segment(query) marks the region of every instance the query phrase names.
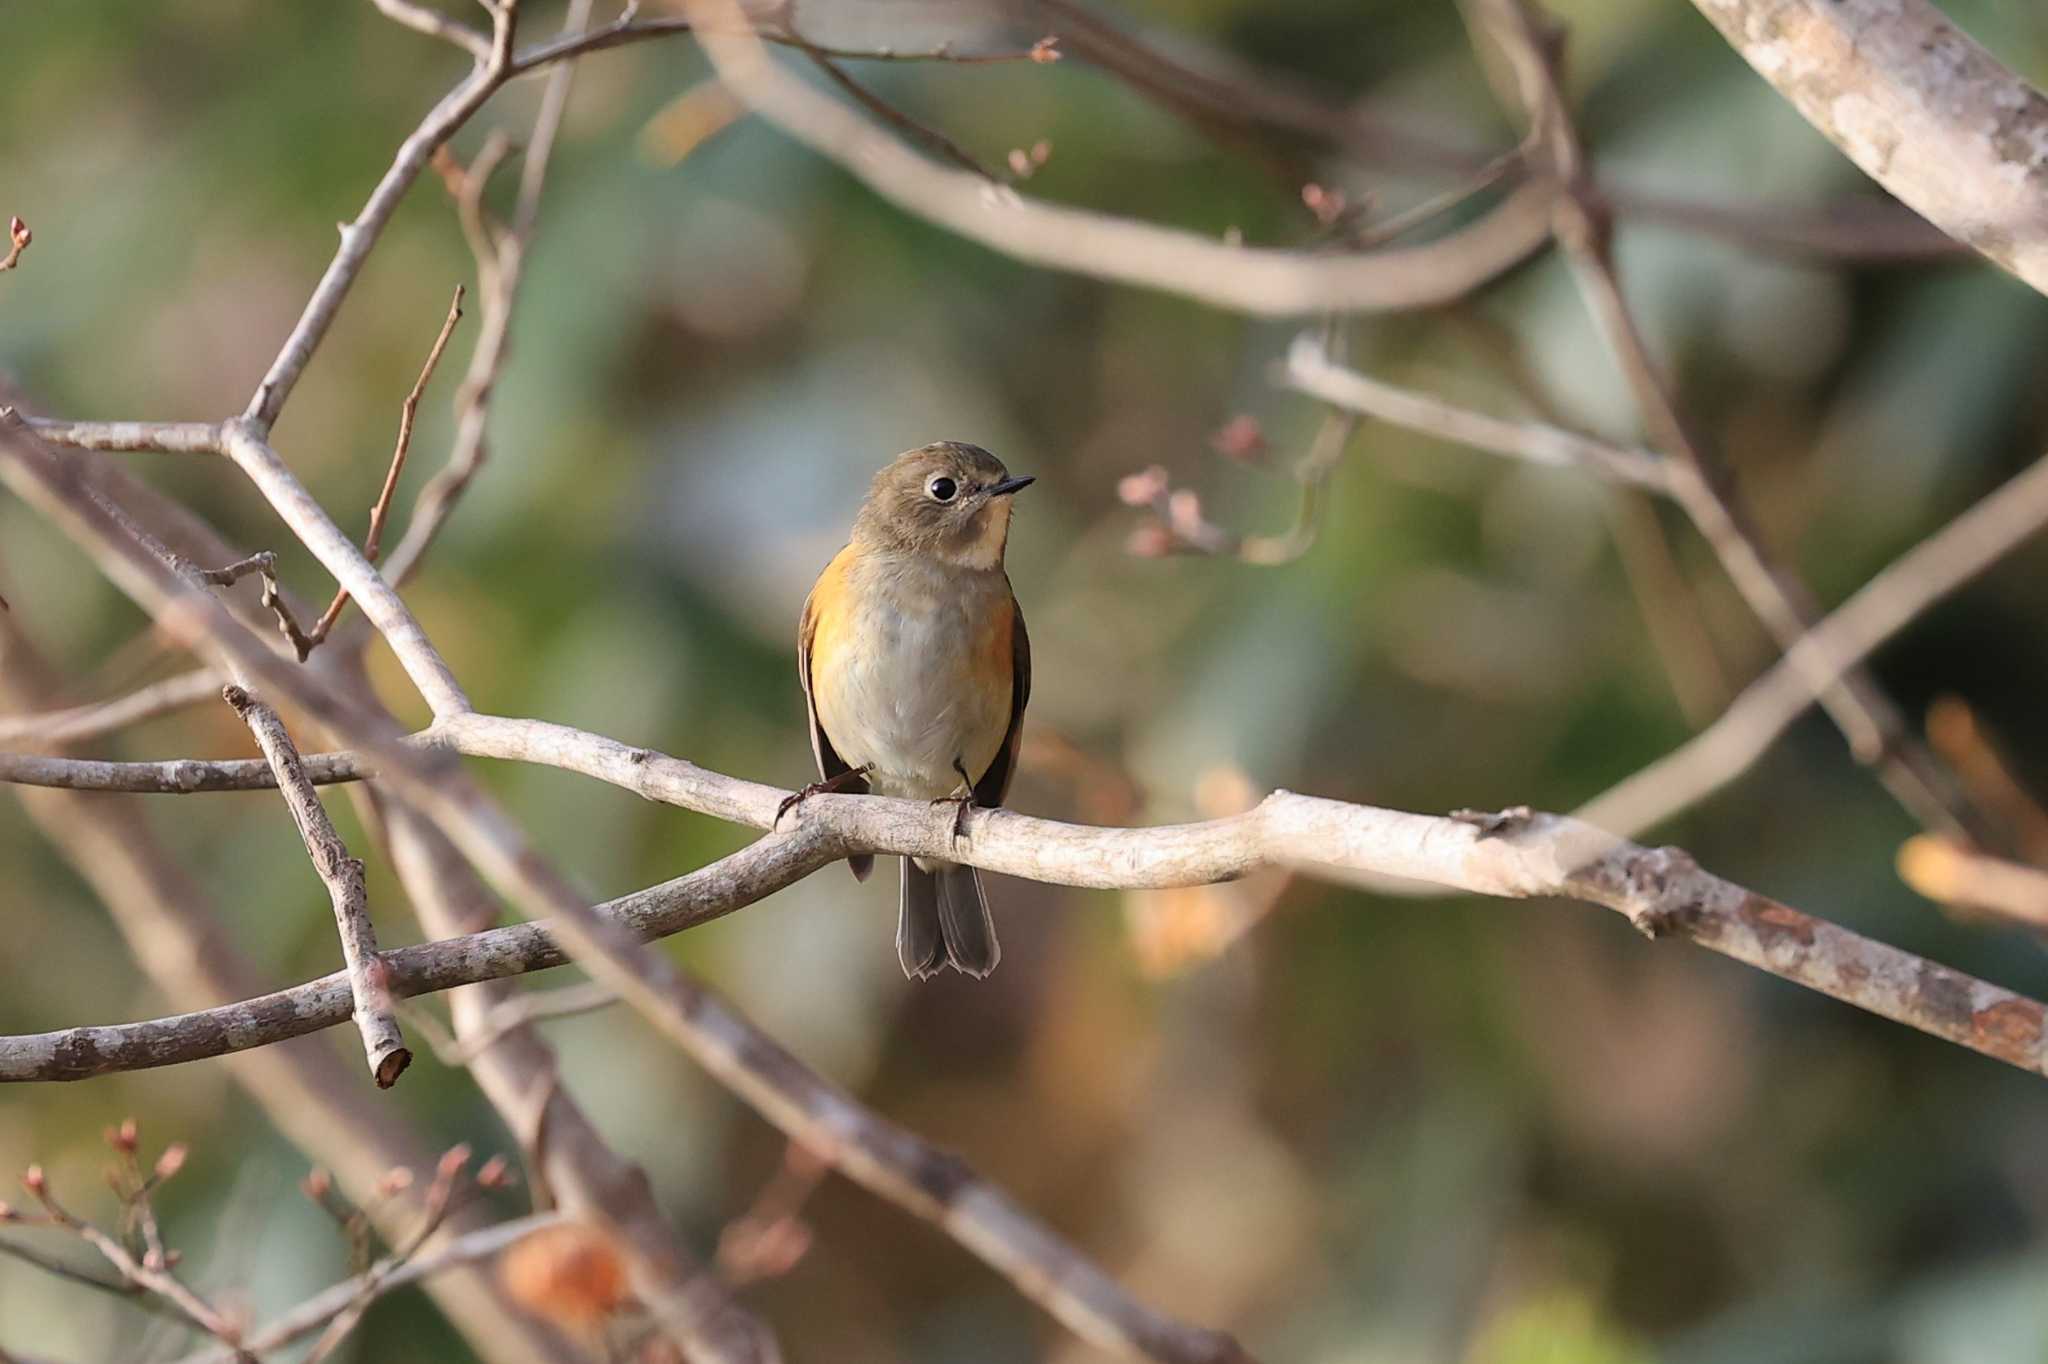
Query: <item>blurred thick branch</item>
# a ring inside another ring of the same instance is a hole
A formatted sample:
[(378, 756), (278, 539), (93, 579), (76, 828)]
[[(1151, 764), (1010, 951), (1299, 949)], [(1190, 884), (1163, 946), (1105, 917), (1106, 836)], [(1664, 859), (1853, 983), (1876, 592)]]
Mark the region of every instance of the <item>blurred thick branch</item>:
[(2044, 293), (2048, 293), (2048, 99), (1952, 24), (1929, 0), (1693, 0), (1696, 6), (1750, 64), (1816, 128), (1877, 182), (1938, 226)]

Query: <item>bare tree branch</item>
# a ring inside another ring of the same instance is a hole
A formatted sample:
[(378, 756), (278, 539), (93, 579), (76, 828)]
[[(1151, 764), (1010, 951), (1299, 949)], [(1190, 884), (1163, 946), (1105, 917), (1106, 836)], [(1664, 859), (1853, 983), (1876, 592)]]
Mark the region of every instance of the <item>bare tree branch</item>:
[(1929, 0), (1693, 0), (1696, 6), (1741, 54), (1801, 115), (1881, 185), (1937, 225), (2043, 293), (2048, 293), (2048, 99), (1958, 29)]
[[(1564, 99), (1556, 68), (1559, 33), (1531, 0), (1471, 0), (1475, 41), (1490, 35), (1510, 65), (1516, 95), (1547, 157), (1559, 193), (1554, 203), (1554, 232), (1572, 265), (1579, 289), (1634, 395), (1643, 420), (1655, 440), (1670, 454), (1671, 492), (1719, 558), (1731, 581), (1787, 656), (1819, 617), (1805, 585), (1772, 557), (1735, 493), (1729, 471), (1692, 432), (1626, 301), (1613, 263), (1603, 207), (1590, 191), (1588, 162)], [(1892, 795), (1927, 828), (1942, 832), (1966, 832), (1981, 843), (1996, 836), (1934, 758), (1906, 727), (1896, 708), (1862, 668), (1825, 666), (1809, 652), (1796, 656), (1828, 715), (1845, 734), (1858, 761), (1873, 768)]]
[[(401, 405), (400, 421), (394, 448), (380, 492), (372, 506), (363, 546), (364, 557), (374, 565), (379, 557), (383, 532), (396, 488), (408, 455), (417, 408), (426, 386), (436, 369), (456, 325), (462, 318), (463, 286), (457, 285), (446, 316), (413, 386)], [(324, 641), (349, 600), (347, 589), (339, 589), (307, 637), (311, 645)]]
[(218, 697), (221, 684), (218, 675), (209, 669), (197, 669), (154, 682), (112, 700), (0, 718), (0, 743), (25, 742), (37, 744), (57, 744), (97, 736)]
[(251, 421), (236, 417), (223, 425), (224, 452), (249, 476), (291, 530), (335, 577), (389, 642), (398, 659), (437, 716), (470, 709), (466, 694), (398, 594), (317, 502), (264, 439)]
[[(365, 710), (267, 649), (213, 598), (191, 584), (142, 544), (135, 530), (93, 492), (79, 469), (55, 457), (20, 425), (0, 425), (0, 471), (92, 551), (112, 578), (178, 637), (211, 650), (342, 737), (372, 752), (393, 795), (434, 823), (481, 873), (571, 952), (594, 978), (610, 986), (673, 1042), (789, 1134), (840, 1156), (839, 1168), (869, 1187), (936, 1221), (1082, 1337), (1104, 1348), (1170, 1362), (1242, 1359), (1230, 1337), (1181, 1325), (1128, 1298), (1110, 1279), (1007, 1197), (900, 1129), (884, 1123), (816, 1076), (663, 955), (644, 951), (627, 927), (597, 913), (534, 851), (523, 834), (465, 773), (393, 741), (388, 718)], [(854, 1122), (873, 1135), (869, 1145), (841, 1145)], [(70, 1059), (91, 1059), (70, 1040), (54, 1040)], [(952, 823), (925, 832), (951, 848)], [(933, 809), (912, 801), (922, 818)]]
[(2042, 458), (1886, 567), (1795, 644), (1779, 662), (1741, 692), (1717, 721), (1668, 755), (1626, 779), (1578, 810), (1578, 817), (1629, 837), (1656, 825), (1712, 794), (1746, 771), (1815, 699), (1815, 678), (1861, 661), (1932, 606), (2048, 525), (2048, 456)]
[(370, 1071), (379, 1089), (391, 1087), (412, 1061), (394, 1014), (368, 906), (363, 863), (350, 855), (309, 782), (296, 746), (273, 708), (238, 686), (229, 685), (222, 695), (250, 729), (275, 776), (315, 868), (329, 892), (351, 988), (352, 1016), (361, 1035)]
[(1284, 386), (1339, 407), (1427, 435), (1533, 463), (1563, 467), (1582, 467), (1610, 480), (1669, 496), (1672, 490), (1667, 462), (1651, 451), (1626, 448), (1542, 423), (1514, 421), (1485, 415), (1427, 394), (1394, 386), (1332, 362), (1315, 337), (1305, 334), (1295, 340), (1278, 375)]
[(401, 146), (395, 158), (354, 220), (341, 226), (340, 245), (300, 317), (255, 392), (243, 416), (259, 438), (267, 434), (330, 325), (394, 210), (436, 149), (464, 124), (510, 75), (517, 9), (510, 4), (492, 7), (493, 33), (488, 53), (481, 55), (473, 71), (441, 100)]
[[(625, 1260), (637, 1295), (664, 1332), (692, 1357), (771, 1361), (781, 1358), (777, 1344), (760, 1323), (736, 1306), (724, 1286), (692, 1255), (661, 1213), (643, 1170), (614, 1151), (562, 1082), (558, 1055), (529, 1025), (502, 1021), (516, 1001), (502, 984), (481, 984), (455, 992), (451, 1005), (463, 1061), (520, 1143), (537, 1190), (602, 1230)], [(393, 861), (427, 932), (449, 936), (496, 912), (489, 896), (448, 840), (410, 810), (375, 800)]]
[[(557, 1212), (543, 1212), (478, 1228), (403, 1260), (391, 1256), (381, 1260), (364, 1273), (323, 1290), (246, 1335), (243, 1350), (259, 1355), (282, 1348), (318, 1331), (352, 1307), (368, 1305), (393, 1292), (453, 1269), (493, 1258), (525, 1236), (560, 1223), (563, 1217)], [(175, 1364), (235, 1364), (233, 1350), (209, 1350), (186, 1356)]]
[[(266, 985), (220, 928), (220, 920), (186, 870), (158, 843), (138, 804), (71, 792), (19, 790), (27, 814), (105, 903), (139, 967), (176, 1007), (195, 1008), (261, 991)], [(373, 1103), (333, 1049), (310, 1040), (244, 1051), (227, 1057), (228, 1072), (285, 1137), (334, 1176), (391, 1236), (398, 1234), (404, 1201), (373, 1200), (376, 1185), (392, 1168), (421, 1166), (431, 1160), (426, 1147), (389, 1106)], [(480, 1357), (496, 1364), (557, 1364), (562, 1355), (543, 1329), (516, 1316), (491, 1277), (459, 1267), (432, 1280), (426, 1289)], [(16, 706), (45, 702), (53, 687), (45, 669), (8, 617), (0, 617), (0, 695)], [(193, 552), (221, 558), (227, 548), (216, 540), (191, 545)], [(455, 1230), (478, 1225), (474, 1211), (462, 1208), (450, 1221)], [(348, 996), (345, 976), (339, 976), (345, 1019)]]
[(222, 434), (217, 423), (126, 421), (75, 422), (31, 417), (24, 421), (44, 440), (54, 445), (103, 451), (219, 454)]
[(722, 78), (746, 101), (785, 132), (833, 161), (897, 207), (960, 235), (1033, 264), (1184, 295), (1212, 305), (1267, 317), (1427, 307), (1461, 296), (1520, 262), (1544, 244), (1552, 190), (1540, 185), (1517, 189), (1471, 224), (1425, 245), (1343, 255), (1224, 245), (1186, 232), (1027, 199), (964, 171), (942, 167), (916, 154), (839, 104), (775, 68), (728, 0), (688, 0), (689, 17), (707, 28), (698, 38)]

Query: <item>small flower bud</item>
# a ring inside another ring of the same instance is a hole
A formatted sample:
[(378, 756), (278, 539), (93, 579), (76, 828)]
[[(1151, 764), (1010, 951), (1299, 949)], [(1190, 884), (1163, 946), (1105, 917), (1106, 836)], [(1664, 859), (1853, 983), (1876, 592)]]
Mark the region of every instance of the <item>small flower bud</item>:
[(1267, 450), (1267, 443), (1260, 424), (1256, 418), (1248, 414), (1241, 414), (1232, 418), (1210, 437), (1211, 448), (1226, 457), (1243, 462), (1251, 462), (1262, 456)]
[(21, 1181), (27, 1191), (39, 1197), (47, 1191), (47, 1180), (43, 1168), (38, 1164), (32, 1164), (24, 1171)]
[(1126, 550), (1132, 557), (1147, 558), (1163, 558), (1172, 552), (1173, 538), (1165, 524), (1155, 520), (1149, 520), (1133, 528), (1126, 542)]
[(391, 1197), (410, 1188), (415, 1180), (412, 1171), (404, 1167), (393, 1167), (380, 1178), (376, 1187), (377, 1194), (381, 1197)]
[(154, 1166), (155, 1177), (160, 1180), (168, 1180), (177, 1174), (187, 1161), (188, 1147), (183, 1143), (173, 1143), (162, 1152)]
[(324, 1201), (332, 1187), (331, 1176), (324, 1168), (314, 1167), (301, 1180), (299, 1186), (302, 1192), (308, 1199), (317, 1203)]
[(1030, 50), (1029, 59), (1035, 63), (1048, 64), (1061, 60), (1064, 54), (1058, 49), (1058, 36), (1049, 34), (1035, 42)]
[(1164, 467), (1156, 464), (1146, 469), (1126, 476), (1119, 480), (1117, 487), (1118, 498), (1127, 506), (1144, 507), (1152, 505), (1168, 489), (1168, 475)]
[(452, 1181), (468, 1163), (472, 1155), (472, 1149), (466, 1144), (459, 1144), (448, 1149), (441, 1157), (437, 1166), (436, 1177), (437, 1181), (444, 1182)]
[(487, 1189), (494, 1189), (511, 1186), (513, 1179), (506, 1157), (501, 1154), (490, 1157), (479, 1168), (475, 1177), (478, 1186)]

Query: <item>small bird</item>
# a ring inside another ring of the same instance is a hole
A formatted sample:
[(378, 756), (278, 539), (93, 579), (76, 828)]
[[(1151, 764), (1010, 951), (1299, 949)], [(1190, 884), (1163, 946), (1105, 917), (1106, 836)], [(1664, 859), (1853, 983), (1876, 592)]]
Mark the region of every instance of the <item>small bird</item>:
[[(1011, 475), (994, 455), (974, 445), (945, 440), (903, 453), (876, 474), (847, 544), (823, 571), (806, 600), (800, 623), (798, 659), (820, 780), (788, 799), (785, 808), (820, 790), (957, 802), (956, 832), (963, 832), (968, 808), (1000, 806), (1014, 772), (1032, 672), (1026, 627), (1003, 565), (1014, 494), (1035, 480)], [(923, 980), (947, 966), (979, 979), (990, 974), (1001, 957), (993, 921), (975, 868), (909, 856), (903, 859), (897, 950), (905, 974)], [(849, 859), (854, 876), (863, 881), (872, 869), (871, 854)]]

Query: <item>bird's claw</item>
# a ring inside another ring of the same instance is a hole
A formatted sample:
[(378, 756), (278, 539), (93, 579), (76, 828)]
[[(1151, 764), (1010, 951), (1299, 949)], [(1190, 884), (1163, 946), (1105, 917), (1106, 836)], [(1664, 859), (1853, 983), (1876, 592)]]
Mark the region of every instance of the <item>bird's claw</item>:
[(934, 799), (931, 803), (934, 807), (945, 804), (955, 805), (952, 836), (956, 842), (967, 837), (967, 822), (970, 811), (976, 808), (974, 795), (970, 790), (967, 794)]
[(838, 793), (866, 779), (872, 769), (870, 764), (836, 774), (832, 777), (809, 783), (782, 800), (778, 805), (771, 828), (779, 827), (783, 816), (813, 795)]

